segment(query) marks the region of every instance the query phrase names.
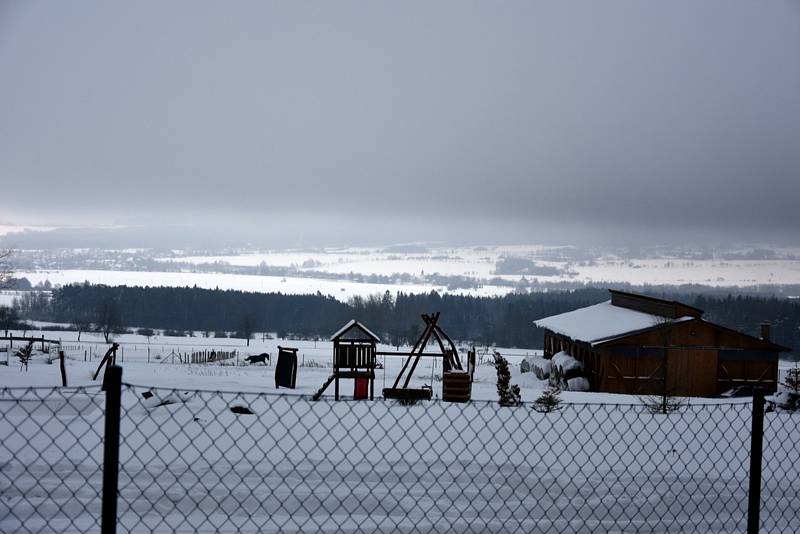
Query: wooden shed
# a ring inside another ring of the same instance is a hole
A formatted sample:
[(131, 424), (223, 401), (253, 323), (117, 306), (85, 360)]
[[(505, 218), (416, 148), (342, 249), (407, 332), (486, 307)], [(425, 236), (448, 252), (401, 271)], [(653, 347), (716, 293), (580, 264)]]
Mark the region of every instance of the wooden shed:
[(545, 329), (544, 344), (545, 359), (559, 352), (566, 352), (582, 364), (583, 374), (588, 380), (592, 391), (633, 394), (657, 394), (667, 391), (670, 395), (693, 396), (713, 396), (739, 385), (758, 385), (773, 393), (778, 388), (778, 355), (791, 349), (770, 342), (768, 327), (762, 327), (762, 338), (756, 337), (704, 320), (703, 311), (683, 303), (610, 289), (611, 299), (599, 304), (535, 321), (536, 325)]

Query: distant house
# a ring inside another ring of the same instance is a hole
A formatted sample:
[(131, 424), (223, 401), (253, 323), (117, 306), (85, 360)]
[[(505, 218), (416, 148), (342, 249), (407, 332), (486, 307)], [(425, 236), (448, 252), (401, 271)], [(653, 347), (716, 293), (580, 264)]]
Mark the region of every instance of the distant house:
[(666, 390), (673, 395), (696, 396), (713, 396), (739, 385), (758, 385), (773, 393), (777, 389), (779, 353), (791, 350), (771, 342), (769, 338), (769, 325), (762, 324), (761, 339), (703, 320), (703, 311), (683, 303), (620, 291), (610, 290), (612, 300), (573, 311), (535, 321), (536, 325), (545, 329), (544, 354), (547, 359), (560, 352), (566, 352), (578, 361), (592, 391), (634, 394), (658, 394)]

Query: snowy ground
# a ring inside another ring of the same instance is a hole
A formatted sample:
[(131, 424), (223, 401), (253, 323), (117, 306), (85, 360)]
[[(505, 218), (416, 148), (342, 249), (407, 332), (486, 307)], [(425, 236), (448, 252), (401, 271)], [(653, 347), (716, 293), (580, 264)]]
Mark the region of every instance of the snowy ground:
[[(739, 259), (725, 259), (724, 254), (712, 259), (688, 259), (667, 253), (656, 258), (625, 258), (615, 255), (584, 252), (580, 260), (573, 257), (572, 247), (546, 247), (538, 245), (514, 246), (466, 247), (435, 247), (423, 252), (400, 254), (382, 249), (339, 249), (308, 251), (247, 252), (235, 255), (189, 256), (174, 258), (163, 258), (163, 261), (179, 260), (197, 264), (221, 261), (240, 266), (254, 266), (263, 263), (274, 266), (281, 266), (343, 274), (350, 273), (388, 275), (406, 273), (416, 276), (422, 272), (482, 278), (497, 276), (495, 269), (497, 261), (504, 257), (522, 258), (530, 260), (543, 267), (554, 267), (561, 270), (561, 274), (547, 275), (527, 275), (528, 279), (535, 278), (541, 282), (627, 282), (635, 285), (648, 284), (700, 284), (712, 286), (749, 286), (765, 284), (800, 284), (800, 262), (794, 249), (779, 250), (786, 258), (757, 260)], [(519, 280), (523, 275), (501, 275), (506, 280)]]
[(733, 261), (711, 260), (650, 259), (638, 260), (620, 260), (610, 259), (601, 261), (593, 265), (576, 265), (571, 268), (577, 273), (576, 280), (595, 283), (610, 282), (626, 282), (636, 285), (664, 285), (698, 284), (716, 287), (738, 286), (743, 287), (768, 284), (800, 284), (800, 261), (792, 260), (739, 260)]
[[(305, 395), (314, 393), (331, 373), (332, 343), (328, 341), (313, 341), (265, 339), (258, 333), (247, 347), (245, 340), (232, 338), (204, 338), (198, 332), (195, 337), (154, 336), (148, 341), (146, 337), (134, 334), (116, 335), (115, 339), (120, 345), (117, 361), (124, 367), (124, 380), (129, 383), (156, 386)], [(26, 334), (61, 341), (67, 357), (67, 372), (70, 386), (92, 385), (91, 376), (108, 347), (98, 333), (83, 333), (79, 343), (75, 332), (37, 330)], [(276, 357), (279, 345), (298, 348), (298, 374), (296, 390), (274, 389), (274, 366), (248, 365), (243, 361), (247, 356), (266, 352)], [(60, 384), (58, 365), (46, 365), (46, 357), (42, 355), (33, 364), (29, 373), (21, 372), (13, 355), (8, 366), (0, 366), (0, 387), (19, 386), (51, 386)], [(534, 350), (485, 347), (477, 347), (478, 354), (487, 364), (478, 366), (473, 393), (475, 399), (495, 400), (495, 370), (488, 363), (494, 350), (501, 352), (516, 368), (523, 357), (540, 353)], [(435, 396), (441, 394), (441, 364), (432, 358), (424, 358), (415, 372), (412, 384), (433, 386)], [(186, 364), (180, 362), (187, 354), (212, 349), (223, 351), (237, 351), (240, 357), (215, 364)], [(375, 390), (378, 395), (384, 387), (391, 387), (393, 381), (405, 361), (404, 357), (379, 357), (385, 368), (377, 371)], [(529, 374), (519, 377), (525, 386), (523, 395), (531, 401), (544, 385)], [(352, 381), (346, 381), (343, 391), (352, 394)], [(397, 347), (380, 345), (380, 351), (396, 351)], [(4, 362), (7, 354), (0, 343), (0, 362)], [(463, 344), (459, 349), (463, 359), (469, 347)], [(408, 351), (411, 347), (401, 346), (399, 351)], [(332, 385), (325, 393), (333, 395)]]
[[(714, 253), (704, 252), (701, 260), (682, 257), (679, 251), (659, 253), (650, 251), (639, 258), (599, 251), (586, 251), (568, 247), (546, 247), (538, 245), (463, 247), (421, 246), (418, 251), (399, 252), (391, 248), (343, 248), (306, 250), (242, 251), (238, 254), (188, 255), (178, 250), (168, 257), (151, 257), (152, 251), (140, 253), (154, 262), (143, 264), (154, 271), (125, 270), (125, 263), (107, 264), (119, 251), (101, 251), (104, 260), (89, 264), (90, 268), (19, 270), (15, 275), (28, 278), (33, 284), (48, 281), (53, 285), (88, 282), (110, 285), (188, 286), (292, 294), (311, 294), (319, 292), (344, 300), (355, 295), (364, 296), (389, 292), (422, 293), (432, 291), (480, 296), (502, 295), (515, 290), (516, 286), (541, 289), (550, 284), (570, 283), (654, 285), (698, 284), (713, 287), (744, 287), (800, 284), (800, 251), (793, 249), (777, 249), (769, 259), (748, 259), (748, 251), (731, 250)], [(262, 276), (225, 272), (225, 267), (208, 265), (221, 262), (240, 267), (253, 267), (261, 264), (285, 270), (291, 276)], [(527, 274), (497, 274), (497, 265), (505, 258), (513, 258), (531, 266)], [(469, 289), (448, 289), (445, 278), (422, 278), (433, 274), (470, 278), (476, 287)], [(174, 261), (197, 265), (206, 264), (204, 269), (216, 272), (171, 272), (165, 266)], [(358, 282), (348, 278), (352, 272), (356, 276), (379, 275), (389, 277), (381, 283)], [(44, 253), (37, 265), (62, 266)], [(158, 270), (163, 262), (165, 271)]]
[[(332, 343), (328, 341), (287, 340), (271, 338), (272, 334), (255, 334), (248, 347), (245, 339), (204, 337), (197, 331), (193, 337), (185, 336), (180, 337), (157, 335), (150, 338), (136, 334), (115, 335), (114, 340), (119, 343), (118, 361), (124, 368), (124, 382), (154, 386), (304, 395), (313, 393), (331, 373)], [(70, 386), (89, 386), (95, 384), (90, 378), (109, 346), (100, 333), (84, 332), (78, 342), (76, 331), (46, 330), (48, 323), (32, 323), (41, 330), (9, 332), (14, 335), (25, 335), (61, 341), (67, 357), (67, 372)], [(540, 381), (531, 373), (519, 374), (519, 364), (523, 358), (541, 354), (541, 350), (482, 346), (476, 346), (478, 364), (473, 389), (473, 399), (492, 401), (497, 399), (495, 385), (496, 373), (492, 364), (492, 354), (496, 350), (510, 361), (513, 381), (521, 386), (523, 401), (533, 401), (547, 386), (546, 381)], [(53, 386), (61, 384), (58, 365), (46, 365), (47, 358), (40, 354), (31, 365), (37, 371), (21, 372), (5, 341), (0, 343), (0, 387), (25, 386)], [(279, 346), (298, 348), (298, 374), (296, 390), (274, 389), (274, 360)], [(441, 368), (434, 358), (423, 358), (414, 375), (412, 384), (433, 385), (434, 397), (441, 394)], [(563, 392), (562, 396), (569, 402), (612, 403), (622, 404), (639, 403), (636, 396), (595, 393)], [(390, 387), (406, 358), (380, 356), (379, 360), (385, 367), (377, 371), (375, 390), (377, 395), (385, 387)], [(239, 357), (214, 364), (186, 364), (181, 361), (188, 354), (205, 350), (237, 351)], [(247, 365), (243, 358), (266, 352), (273, 356), (272, 365)], [(380, 345), (378, 351), (408, 351), (411, 347)], [(472, 345), (461, 343), (458, 348), (463, 359)], [(793, 366), (794, 362), (780, 362), (781, 372)], [(347, 381), (343, 391), (352, 393), (352, 381)], [(2, 365), (10, 353), (10, 366)], [(702, 403), (715, 402), (711, 399), (697, 399)], [(332, 386), (325, 393), (332, 395)]]
[[(564, 393), (562, 398), (572, 403), (556, 414), (539, 414), (530, 409), (497, 407), (493, 366), (478, 366), (472, 404), (460, 405), (435, 401), (410, 407), (382, 401), (314, 402), (296, 395), (313, 393), (329, 374), (331, 357), (330, 342), (255, 339), (247, 350), (243, 340), (163, 337), (119, 336), (124, 382), (123, 406), (120, 487), (120, 530), (127, 532), (416, 532), (741, 532), (745, 529), (749, 459), (750, 403), (695, 399), (680, 415), (656, 416), (645, 413), (634, 396)], [(104, 396), (95, 385), (83, 390), (69, 388), (41, 399), (42, 392), (6, 388), (0, 397), (0, 531), (80, 532), (98, 530), (100, 499)], [(768, 414), (765, 428), (763, 532), (797, 532), (800, 528), (800, 468), (795, 460), (800, 428), (793, 414)], [(188, 366), (176, 355), (201, 349), (240, 350), (240, 354), (274, 352), (278, 344), (299, 347), (298, 389), (291, 391), (274, 389), (274, 367), (233, 365), (236, 361)], [(67, 371), (71, 386), (92, 384), (90, 376), (106, 346), (97, 336), (84, 334), (79, 344), (74, 333), (52, 331), (44, 336), (61, 338), (68, 354)], [(58, 367), (40, 354), (25, 373), (12, 358), (10, 367), (0, 365), (0, 387), (51, 386), (59, 382)], [(520, 376), (517, 363), (529, 351), (498, 348), (512, 363), (512, 381), (521, 385), (524, 401), (534, 400), (544, 385), (529, 373)], [(429, 359), (416, 372), (416, 384), (431, 383), (437, 395), (442, 389)], [(403, 359), (386, 359), (386, 383), (394, 377)], [(236, 415), (231, 406), (247, 406), (256, 415)], [(383, 371), (379, 371), (376, 392), (383, 388)], [(347, 380), (342, 391), (353, 392)], [(156, 395), (145, 401), (145, 390)]]
[(476, 289), (448, 290), (445, 286), (422, 284), (396, 284), (366, 283), (343, 280), (333, 280), (313, 278), (247, 275), (220, 273), (195, 273), (97, 270), (42, 270), (33, 272), (16, 272), (15, 276), (27, 278), (34, 285), (48, 281), (53, 285), (63, 285), (87, 281), (94, 284), (140, 286), (188, 287), (195, 286), (208, 289), (236, 290), (266, 293), (303, 294), (314, 294), (318, 292), (345, 301), (352, 296), (358, 295), (363, 297), (390, 292), (403, 291), (409, 293), (425, 293), (435, 290), (441, 293), (467, 294), (477, 296), (494, 296), (508, 293), (512, 288), (487, 285)]

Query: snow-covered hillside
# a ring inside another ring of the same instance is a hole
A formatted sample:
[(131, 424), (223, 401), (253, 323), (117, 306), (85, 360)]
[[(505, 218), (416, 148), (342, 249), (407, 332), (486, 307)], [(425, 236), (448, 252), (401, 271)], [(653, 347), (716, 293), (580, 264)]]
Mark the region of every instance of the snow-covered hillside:
[(672, 285), (695, 284), (711, 287), (750, 288), (761, 286), (800, 286), (800, 256), (796, 249), (700, 251), (657, 250), (635, 253), (630, 251), (586, 250), (570, 247), (547, 247), (536, 245), (450, 247), (426, 245), (409, 245), (402, 247), (256, 251), (242, 250), (197, 255), (196, 251), (96, 250), (16, 251), (16, 276), (28, 278), (34, 285), (47, 282), (54, 285), (85, 282), (113, 285), (186, 286), (295, 294), (323, 293), (345, 301), (350, 297), (401, 291), (408, 293), (438, 292), (490, 296), (501, 295), (520, 290), (529, 291), (623, 283), (635, 285)]

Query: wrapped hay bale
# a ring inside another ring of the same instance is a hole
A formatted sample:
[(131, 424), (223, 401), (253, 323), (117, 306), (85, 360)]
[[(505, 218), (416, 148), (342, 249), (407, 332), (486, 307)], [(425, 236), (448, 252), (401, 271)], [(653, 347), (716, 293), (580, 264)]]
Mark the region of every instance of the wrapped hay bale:
[(553, 356), (551, 365), (555, 368), (564, 380), (577, 376), (580, 376), (583, 370), (582, 364), (576, 359), (571, 356), (567, 353), (562, 351)]
[(584, 377), (575, 377), (567, 380), (567, 390), (570, 391), (586, 392), (590, 390), (590, 385), (588, 380)]
[(550, 377), (551, 369), (551, 360), (540, 357), (535, 357), (531, 359), (531, 368), (534, 373), (538, 379), (542, 380), (546, 380)]
[(568, 389), (568, 381), (571, 379), (581, 377), (583, 373), (583, 367), (581, 363), (566, 352), (562, 351), (553, 356), (551, 362), (550, 382), (552, 386), (564, 389)]

